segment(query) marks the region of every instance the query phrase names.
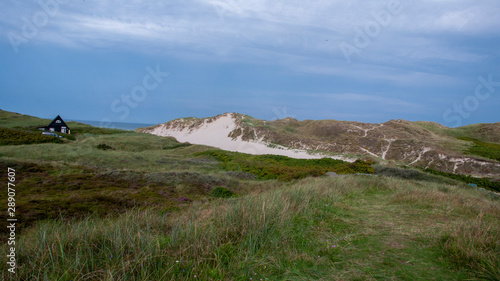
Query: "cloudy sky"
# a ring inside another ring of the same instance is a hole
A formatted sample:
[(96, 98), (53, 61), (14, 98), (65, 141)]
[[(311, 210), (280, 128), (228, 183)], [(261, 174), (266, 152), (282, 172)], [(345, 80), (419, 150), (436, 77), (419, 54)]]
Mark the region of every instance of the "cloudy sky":
[(500, 2), (496, 0), (399, 0), (177, 0), (45, 0), (35, 1), (1, 0), (0, 5), (0, 109), (49, 118), (59, 114), (66, 119), (73, 119), (118, 122), (158, 123), (181, 117), (206, 117), (228, 112), (237, 112), (268, 120), (290, 116), (299, 119), (328, 119), (379, 122), (398, 119), (434, 121), (449, 126), (500, 121)]

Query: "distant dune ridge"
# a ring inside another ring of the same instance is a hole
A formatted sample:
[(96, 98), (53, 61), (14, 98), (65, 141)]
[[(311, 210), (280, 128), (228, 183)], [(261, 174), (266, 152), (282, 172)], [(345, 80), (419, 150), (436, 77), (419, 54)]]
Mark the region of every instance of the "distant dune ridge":
[(254, 154), (272, 154), (307, 159), (327, 157), (344, 160), (351, 162), (359, 158), (372, 157), (382, 160), (396, 160), (410, 165), (450, 172), (478, 176), (498, 177), (500, 173), (500, 163), (495, 160), (473, 155), (466, 155), (462, 152), (472, 145), (471, 141), (458, 139), (457, 137), (473, 138), (480, 141), (496, 143), (500, 142), (500, 123), (471, 125), (458, 128), (449, 128), (434, 122), (412, 122), (404, 120), (393, 120), (380, 124), (330, 120), (309, 120), (299, 121), (290, 117), (273, 121), (266, 121), (236, 113), (226, 113), (214, 117), (204, 118), (182, 118), (147, 128), (140, 128), (135, 131), (162, 136), (171, 136), (179, 141), (211, 146), (226, 150)]

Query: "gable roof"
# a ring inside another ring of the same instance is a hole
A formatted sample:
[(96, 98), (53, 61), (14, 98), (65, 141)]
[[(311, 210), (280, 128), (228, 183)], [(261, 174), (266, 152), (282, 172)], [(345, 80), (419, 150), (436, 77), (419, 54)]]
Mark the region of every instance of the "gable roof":
[(69, 127), (67, 125), (60, 116), (59, 114), (47, 127), (58, 127), (63, 126), (68, 128), (69, 130)]

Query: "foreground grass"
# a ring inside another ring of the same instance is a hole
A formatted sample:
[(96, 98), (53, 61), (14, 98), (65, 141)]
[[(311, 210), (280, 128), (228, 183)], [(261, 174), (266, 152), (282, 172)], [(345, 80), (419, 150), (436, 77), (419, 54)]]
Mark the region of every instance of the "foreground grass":
[[(98, 219), (93, 218), (67, 223), (55, 221), (41, 223), (18, 237), (18, 262), (17, 280), (371, 280), (379, 279), (389, 280), (451, 280), (477, 278), (498, 280), (500, 219), (500, 202), (478, 191), (432, 183), (373, 177), (344, 176), (331, 179), (327, 178), (307, 179), (276, 189), (258, 192), (237, 198), (211, 201), (207, 203), (195, 202), (183, 212), (167, 213), (154, 209), (130, 211), (117, 218)], [(10, 280), (4, 264), (0, 264), (4, 280)]]

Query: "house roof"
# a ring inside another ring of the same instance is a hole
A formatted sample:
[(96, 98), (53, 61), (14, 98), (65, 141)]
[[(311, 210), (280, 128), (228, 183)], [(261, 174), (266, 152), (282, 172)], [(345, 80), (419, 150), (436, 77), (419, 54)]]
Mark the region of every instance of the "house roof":
[(69, 128), (62, 118), (61, 118), (59, 114), (47, 127), (60, 126), (64, 126), (68, 128), (69, 130)]

